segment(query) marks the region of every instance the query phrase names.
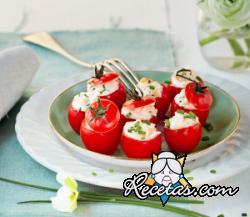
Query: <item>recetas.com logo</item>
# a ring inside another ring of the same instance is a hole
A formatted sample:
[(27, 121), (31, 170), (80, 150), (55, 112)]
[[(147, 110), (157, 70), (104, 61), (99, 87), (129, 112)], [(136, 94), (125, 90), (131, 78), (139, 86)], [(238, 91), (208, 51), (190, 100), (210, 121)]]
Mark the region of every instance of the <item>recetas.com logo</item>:
[(157, 155), (153, 153), (152, 158), (151, 173), (143, 172), (134, 175), (130, 178), (124, 179), (123, 186), (124, 190), (123, 195), (127, 198), (132, 192), (136, 195), (138, 199), (143, 200), (147, 199), (150, 196), (159, 196), (163, 206), (165, 206), (171, 196), (202, 196), (200, 197), (208, 196), (210, 197), (220, 195), (218, 194), (233, 196), (239, 191), (239, 187), (234, 188), (230, 186), (229, 187), (204, 184), (198, 188), (192, 186), (190, 182), (186, 179), (183, 173), (183, 169), (185, 162), (186, 156), (181, 156), (177, 158), (175, 154), (171, 152), (162, 152)]

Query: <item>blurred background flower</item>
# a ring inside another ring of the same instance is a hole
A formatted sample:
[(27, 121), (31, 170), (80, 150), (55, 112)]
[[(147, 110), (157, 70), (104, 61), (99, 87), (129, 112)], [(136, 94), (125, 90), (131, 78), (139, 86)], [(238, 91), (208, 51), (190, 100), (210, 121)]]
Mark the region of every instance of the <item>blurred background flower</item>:
[(203, 0), (198, 2), (199, 5), (206, 14), (209, 17), (215, 22), (222, 27), (227, 28), (237, 28), (250, 24), (250, 1), (248, 0)]

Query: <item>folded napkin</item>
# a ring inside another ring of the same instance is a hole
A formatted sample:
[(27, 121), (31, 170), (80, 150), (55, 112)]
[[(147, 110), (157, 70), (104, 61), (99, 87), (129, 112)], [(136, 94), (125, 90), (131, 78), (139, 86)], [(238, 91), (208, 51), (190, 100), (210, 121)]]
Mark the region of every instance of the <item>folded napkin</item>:
[(20, 46), (8, 49), (1, 51), (0, 53), (0, 67), (1, 65), (0, 72), (0, 119), (7, 114), (7, 113), (14, 105), (20, 98), (22, 96), (23, 92), (31, 80), (38, 68), (38, 60), (36, 56), (33, 51), (29, 48), (24, 46)]

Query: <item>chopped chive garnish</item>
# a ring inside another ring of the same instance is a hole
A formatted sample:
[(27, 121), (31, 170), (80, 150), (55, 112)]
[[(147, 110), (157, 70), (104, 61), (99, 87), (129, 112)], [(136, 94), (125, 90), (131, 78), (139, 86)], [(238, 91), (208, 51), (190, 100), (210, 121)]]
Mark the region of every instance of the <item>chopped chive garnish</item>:
[(168, 119), (165, 120), (165, 125), (166, 127), (170, 127), (170, 120)]
[(129, 134), (130, 133), (134, 132), (140, 134), (141, 135), (145, 135), (146, 133), (147, 132), (143, 131), (139, 121), (137, 121), (134, 126), (128, 129)]
[(100, 91), (101, 94), (105, 92), (106, 88), (104, 84), (102, 86), (103, 90)]
[(130, 112), (125, 115), (127, 118), (131, 117), (132, 113)]
[(207, 123), (203, 126), (206, 131), (209, 132), (213, 130), (213, 128), (212, 124), (208, 123)]
[(242, 213), (241, 216), (244, 217), (248, 216), (247, 213)]
[(134, 126), (138, 128), (139, 126), (140, 128), (140, 122), (137, 121)]
[(182, 114), (186, 113), (185, 112), (184, 110), (178, 110), (175, 112)]
[(207, 136), (203, 136), (202, 139), (202, 141), (209, 141), (209, 137)]
[(211, 171), (210, 169), (210, 173), (215, 174), (217, 171), (215, 169), (212, 169)]
[(156, 88), (152, 85), (151, 85), (148, 87), (152, 90), (154, 90)]
[(139, 130), (138, 133), (139, 134), (143, 135), (147, 133), (146, 132), (141, 130)]
[(191, 111), (186, 115), (185, 114), (184, 118), (195, 119), (196, 117), (196, 115), (192, 112)]
[(224, 215), (222, 214), (220, 214), (216, 217), (224, 217)]
[(141, 122), (145, 124), (150, 125), (152, 123), (150, 121), (146, 120), (142, 120)]
[(109, 173), (113, 173), (114, 171), (114, 169), (110, 168), (108, 170)]
[(97, 173), (96, 172), (92, 172), (91, 175), (93, 176), (97, 176)]
[(190, 173), (192, 171), (190, 169), (186, 168), (185, 169), (184, 167), (183, 172), (185, 175)]

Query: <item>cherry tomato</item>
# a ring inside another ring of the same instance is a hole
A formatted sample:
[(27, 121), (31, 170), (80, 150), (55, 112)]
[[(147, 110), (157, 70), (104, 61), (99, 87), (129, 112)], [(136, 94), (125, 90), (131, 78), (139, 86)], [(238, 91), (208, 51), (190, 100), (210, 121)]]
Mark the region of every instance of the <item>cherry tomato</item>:
[(172, 102), (174, 98), (177, 94), (181, 92), (182, 88), (176, 87), (170, 84), (168, 85), (167, 86), (167, 91), (169, 98), (170, 102)]
[(85, 116), (85, 112), (83, 111), (75, 110), (72, 106), (72, 105), (71, 103), (68, 107), (68, 119), (69, 123), (72, 128), (76, 133), (80, 134), (80, 127), (83, 120)]
[(103, 96), (99, 96), (103, 99), (107, 99), (112, 101), (117, 105), (120, 110), (122, 106), (126, 100), (126, 91), (124, 86), (120, 81), (119, 83), (119, 88), (115, 91), (112, 93), (108, 95)]
[[(115, 102), (119, 109), (120, 108), (121, 108), (123, 104), (126, 100), (126, 91), (124, 85), (121, 83), (123, 82), (117, 81), (119, 82), (118, 87), (119, 88), (112, 93), (108, 95), (101, 95), (100, 93), (100, 97), (103, 99), (107, 99), (112, 101)], [(115, 80), (119, 78), (119, 74), (112, 72), (104, 74), (99, 78), (92, 78), (89, 82), (89, 83), (92, 87), (97, 86), (108, 83), (109, 82), (113, 80)]]
[(162, 142), (161, 135), (159, 134), (155, 137), (149, 140), (137, 140), (133, 138), (129, 137), (123, 132), (121, 139), (121, 145), (123, 150), (127, 157), (132, 158), (150, 158), (152, 152), (159, 153), (161, 149), (161, 144)]
[(190, 109), (187, 109), (183, 107), (178, 105), (175, 101), (174, 99), (171, 104), (170, 112), (170, 116), (173, 116), (176, 111), (179, 110), (184, 110), (185, 112), (189, 112), (191, 111), (197, 115), (201, 124), (204, 125), (206, 124), (206, 121), (209, 115), (209, 109), (207, 110)]
[[(144, 97), (144, 98), (137, 100), (133, 100), (133, 99), (128, 101), (123, 104), (123, 107), (126, 108), (132, 112), (130, 112), (132, 115), (133, 111), (133, 110), (147, 106), (153, 103), (156, 103), (156, 99), (149, 97)], [(130, 115), (127, 115), (121, 114), (122, 125), (129, 121), (134, 121), (135, 119), (130, 118)], [(157, 123), (158, 120), (156, 116), (154, 114), (148, 121), (152, 122), (153, 123)], [(146, 120), (148, 119), (144, 119), (142, 120)]]
[(85, 114), (85, 118), (82, 123), (80, 131), (81, 138), (86, 148), (92, 151), (100, 153), (109, 155), (113, 154), (116, 150), (119, 143), (122, 129), (120, 119), (120, 113), (118, 108), (115, 103), (109, 100), (103, 99), (98, 99), (98, 101), (91, 104), (89, 109), (87, 109)]
[(91, 81), (91, 83), (95, 86), (104, 84), (118, 78), (119, 76), (119, 74), (117, 73), (112, 72), (104, 74), (99, 78), (93, 78)]
[(166, 85), (162, 84), (163, 89), (162, 90), (162, 96), (160, 97), (156, 97), (156, 101), (155, 106), (158, 111), (157, 115), (158, 119), (164, 119), (167, 111), (168, 111), (171, 101), (169, 93)]
[(165, 139), (171, 151), (181, 153), (189, 153), (196, 148), (197, 144), (198, 145), (202, 135), (202, 128), (200, 123), (199, 123), (192, 126), (184, 128), (174, 130), (167, 127), (164, 128), (164, 133)]
[(211, 107), (213, 99), (211, 94), (208, 88), (207, 87), (203, 88), (202, 84), (200, 84), (199, 83), (198, 88), (196, 83), (192, 82), (187, 85), (185, 89), (185, 94), (189, 102), (194, 105), (194, 107), (198, 109), (199, 110), (207, 110)]

